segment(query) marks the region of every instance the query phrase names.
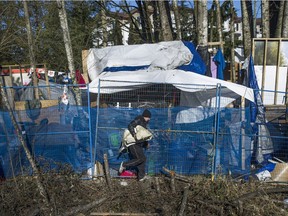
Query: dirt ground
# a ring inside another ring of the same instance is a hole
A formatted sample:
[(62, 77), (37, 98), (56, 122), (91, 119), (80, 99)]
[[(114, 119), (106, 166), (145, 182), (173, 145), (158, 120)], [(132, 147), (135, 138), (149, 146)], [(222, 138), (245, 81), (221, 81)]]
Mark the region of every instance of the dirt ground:
[(43, 198), (40, 194), (36, 182), (36, 177), (17, 177), (13, 179), (2, 181), (0, 184), (0, 193), (1, 197), (0, 208), (0, 216), (18, 216), (55, 215), (59, 216), (70, 215), (82, 216), (95, 215), (191, 215), (262, 215), (288, 215), (288, 208), (285, 208), (284, 201), (288, 196), (288, 189), (287, 184), (264, 183), (252, 179), (248, 181), (217, 177), (213, 182), (210, 177), (200, 176), (184, 177), (176, 174), (171, 177), (171, 175), (152, 176), (143, 182), (140, 182), (135, 179), (129, 179), (111, 178), (110, 181), (103, 177), (99, 177), (92, 180), (86, 180), (69, 170), (55, 173), (51, 172), (42, 175), (41, 180), (42, 184), (46, 190), (49, 204), (47, 209)]

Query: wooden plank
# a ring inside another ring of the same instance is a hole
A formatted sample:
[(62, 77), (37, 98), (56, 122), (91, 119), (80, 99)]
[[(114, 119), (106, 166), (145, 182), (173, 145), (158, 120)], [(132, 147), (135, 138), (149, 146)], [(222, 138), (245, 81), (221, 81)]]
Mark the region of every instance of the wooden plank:
[(51, 99), (50, 82), (49, 84), (49, 82), (48, 71), (46, 67), (46, 64), (44, 64), (45, 75), (46, 87), (47, 85), (48, 98)]
[(85, 83), (89, 83), (88, 68), (87, 62), (87, 58), (89, 53), (89, 50), (82, 50), (82, 65), (83, 73), (82, 75), (85, 81)]
[(208, 42), (207, 45), (212, 46), (216, 45), (220, 45), (223, 44), (224, 46), (225, 42)]
[[(42, 100), (40, 101), (43, 109), (44, 108), (45, 108), (58, 105), (58, 100)], [(15, 104), (15, 110), (25, 110), (25, 101), (16, 101)]]

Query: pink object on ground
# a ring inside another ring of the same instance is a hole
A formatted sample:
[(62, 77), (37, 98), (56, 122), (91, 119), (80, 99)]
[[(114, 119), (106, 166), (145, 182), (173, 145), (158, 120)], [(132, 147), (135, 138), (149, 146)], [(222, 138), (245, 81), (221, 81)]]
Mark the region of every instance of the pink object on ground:
[(122, 177), (136, 177), (137, 176), (136, 173), (129, 170), (125, 170), (119, 175)]

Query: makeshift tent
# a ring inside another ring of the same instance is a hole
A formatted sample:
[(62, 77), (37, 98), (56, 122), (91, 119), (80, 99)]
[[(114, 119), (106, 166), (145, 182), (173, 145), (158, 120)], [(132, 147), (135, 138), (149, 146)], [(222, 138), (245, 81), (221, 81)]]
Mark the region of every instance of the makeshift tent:
[[(249, 88), (222, 80), (204, 76), (206, 67), (196, 50), (193, 44), (189, 42), (174, 41), (155, 44), (148, 44), (128, 46), (117, 46), (90, 50), (87, 60), (89, 76), (92, 81), (86, 90), (116, 99), (118, 94), (140, 92), (154, 85), (167, 87), (164, 92), (160, 87), (156, 93), (162, 94), (171, 89), (172, 95), (176, 92), (180, 100), (170, 106), (167, 102), (161, 107), (151, 106), (152, 119), (149, 124), (154, 137), (150, 142), (151, 146), (147, 152), (147, 172), (151, 174), (159, 173), (164, 166), (174, 170), (181, 174), (206, 174), (215, 173), (219, 166), (223, 173), (249, 172), (251, 153), (251, 134), (249, 130), (249, 119), (244, 114), (250, 113), (236, 109), (227, 108), (227, 105), (238, 97), (244, 97), (250, 101), (254, 101), (253, 90)], [(34, 157), (41, 159), (43, 156), (46, 160), (70, 164), (76, 172), (83, 173), (95, 165), (93, 160), (102, 160), (104, 153), (108, 155), (110, 168), (118, 169), (120, 162), (117, 158), (123, 132), (132, 119), (143, 112), (146, 106), (110, 106), (93, 108), (73, 106), (75, 102), (74, 95), (69, 87), (68, 96), (70, 105), (69, 110), (59, 110), (60, 106), (41, 108), (39, 118), (34, 122), (21, 120), (27, 119), (25, 111), (18, 111), (17, 122), (23, 124), (22, 131)], [(2, 156), (1, 166), (5, 177), (11, 177), (10, 154), (12, 157), (14, 173), (19, 175), (23, 165), (29, 165), (21, 145), (13, 133), (13, 126), (8, 113), (4, 111), (0, 113), (0, 124), (6, 126), (7, 132), (0, 130), (0, 152)], [(63, 86), (55, 84), (50, 86), (51, 99), (58, 99), (64, 92)], [(26, 100), (33, 98), (32, 86), (28, 86), (20, 98)], [(43, 98), (48, 97), (48, 91), (40, 80), (39, 84)], [(157, 95), (153, 92), (145, 98), (152, 99)], [(3, 137), (7, 137), (6, 143), (2, 143)], [(49, 167), (58, 167), (51, 163)], [(161, 94), (160, 100), (164, 100)]]
[[(254, 94), (252, 89), (229, 82), (205, 76), (199, 74), (204, 74), (203, 70), (199, 70), (199, 68), (205, 68), (204, 64), (196, 50), (188, 47), (193, 47), (191, 42), (174, 41), (172, 42), (164, 42), (157, 44), (150, 44), (126, 46), (117, 46), (100, 49), (90, 49), (87, 60), (88, 72), (89, 76), (92, 81), (89, 85), (90, 92), (98, 93), (98, 86), (101, 81), (118, 81), (116, 82), (104, 82), (100, 84), (101, 88), (99, 93), (113, 93), (132, 90), (142, 87), (150, 83), (162, 83), (171, 84), (185, 92), (194, 92), (196, 88), (190, 88), (189, 85), (203, 85), (202, 91), (213, 88), (218, 84), (229, 89), (231, 93), (231, 96), (226, 95), (226, 97), (235, 99), (235, 94), (244, 97), (254, 103)], [(185, 68), (185, 71), (176, 68)], [(194, 68), (196, 72), (192, 72)], [(221, 104), (225, 106), (228, 104)]]
[[(147, 153), (152, 153), (148, 161), (153, 157), (153, 169), (157, 171), (164, 165), (172, 166), (176, 171), (185, 174), (198, 173), (207, 173), (212, 170), (206, 167), (209, 155), (213, 154), (213, 145), (218, 142), (226, 143), (219, 148), (217, 147), (214, 166), (222, 165), (226, 167), (224, 173), (234, 165), (241, 170), (249, 169), (249, 162), (251, 155), (251, 141), (249, 136), (241, 138), (240, 132), (245, 118), (238, 110), (226, 111), (225, 107), (239, 97), (243, 97), (254, 103), (254, 93), (251, 88), (222, 80), (204, 76), (206, 66), (191, 42), (173, 41), (154, 44), (149, 44), (107, 47), (102, 49), (90, 49), (87, 59), (88, 74), (92, 81), (89, 85), (89, 91), (103, 95), (135, 91), (154, 84), (170, 84), (181, 91), (180, 105), (176, 107), (167, 107), (163, 109), (151, 108), (152, 116), (150, 126), (153, 131), (176, 131), (175, 134), (169, 133), (164, 135), (158, 134), (151, 142), (154, 149)], [(117, 138), (115, 143), (114, 136), (121, 140), (121, 130), (126, 128), (128, 124), (137, 114), (141, 114), (142, 109), (130, 107), (116, 107), (100, 108), (96, 125), (95, 147), (98, 156), (109, 150), (116, 151), (112, 154), (117, 154)], [(225, 128), (224, 134), (220, 138), (214, 137), (215, 132), (214, 128)], [(216, 112), (223, 112), (219, 125), (215, 126), (215, 116)], [(216, 96), (216, 91), (218, 87), (222, 88), (220, 94)], [(227, 116), (230, 116), (230, 122), (226, 122)], [(249, 133), (248, 125), (245, 130)], [(216, 106), (222, 108), (217, 111)], [(231, 132), (236, 133), (231, 137)], [(147, 165), (149, 170), (151, 166)]]

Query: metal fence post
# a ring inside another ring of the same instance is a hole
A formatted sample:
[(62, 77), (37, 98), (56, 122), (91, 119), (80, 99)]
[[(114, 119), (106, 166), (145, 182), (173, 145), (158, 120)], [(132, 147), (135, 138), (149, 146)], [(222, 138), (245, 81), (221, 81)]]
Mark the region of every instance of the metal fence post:
[[(99, 78), (98, 87), (97, 103), (96, 105), (97, 107), (96, 121), (95, 134), (94, 152), (93, 155), (92, 171), (92, 176), (94, 176), (94, 172), (95, 172), (94, 168), (96, 156), (97, 139), (98, 137), (98, 131), (99, 115), (99, 110), (100, 94), (100, 84), (101, 80)], [(92, 149), (91, 150), (92, 152)]]
[(93, 150), (92, 141), (92, 130), (91, 113), (90, 100), (90, 96), (89, 92), (90, 92), (89, 88), (89, 84), (86, 84), (87, 88), (87, 96), (88, 100), (87, 104), (88, 102), (87, 108), (88, 106), (89, 121), (88, 119), (89, 125), (89, 141), (90, 145), (89, 143), (90, 151), (90, 161), (92, 165), (92, 176), (93, 176), (95, 171), (94, 169), (95, 165), (94, 167), (95, 161), (93, 159), (93, 155), (92, 148)]
[(220, 112), (220, 108), (221, 90), (221, 84), (218, 83), (216, 87), (216, 95), (215, 112), (214, 130), (213, 132), (214, 136), (213, 138), (214, 150), (214, 154), (212, 168), (212, 180), (216, 179), (218, 161), (219, 160), (218, 158), (219, 156), (217, 152), (218, 152), (218, 142), (219, 130)]

